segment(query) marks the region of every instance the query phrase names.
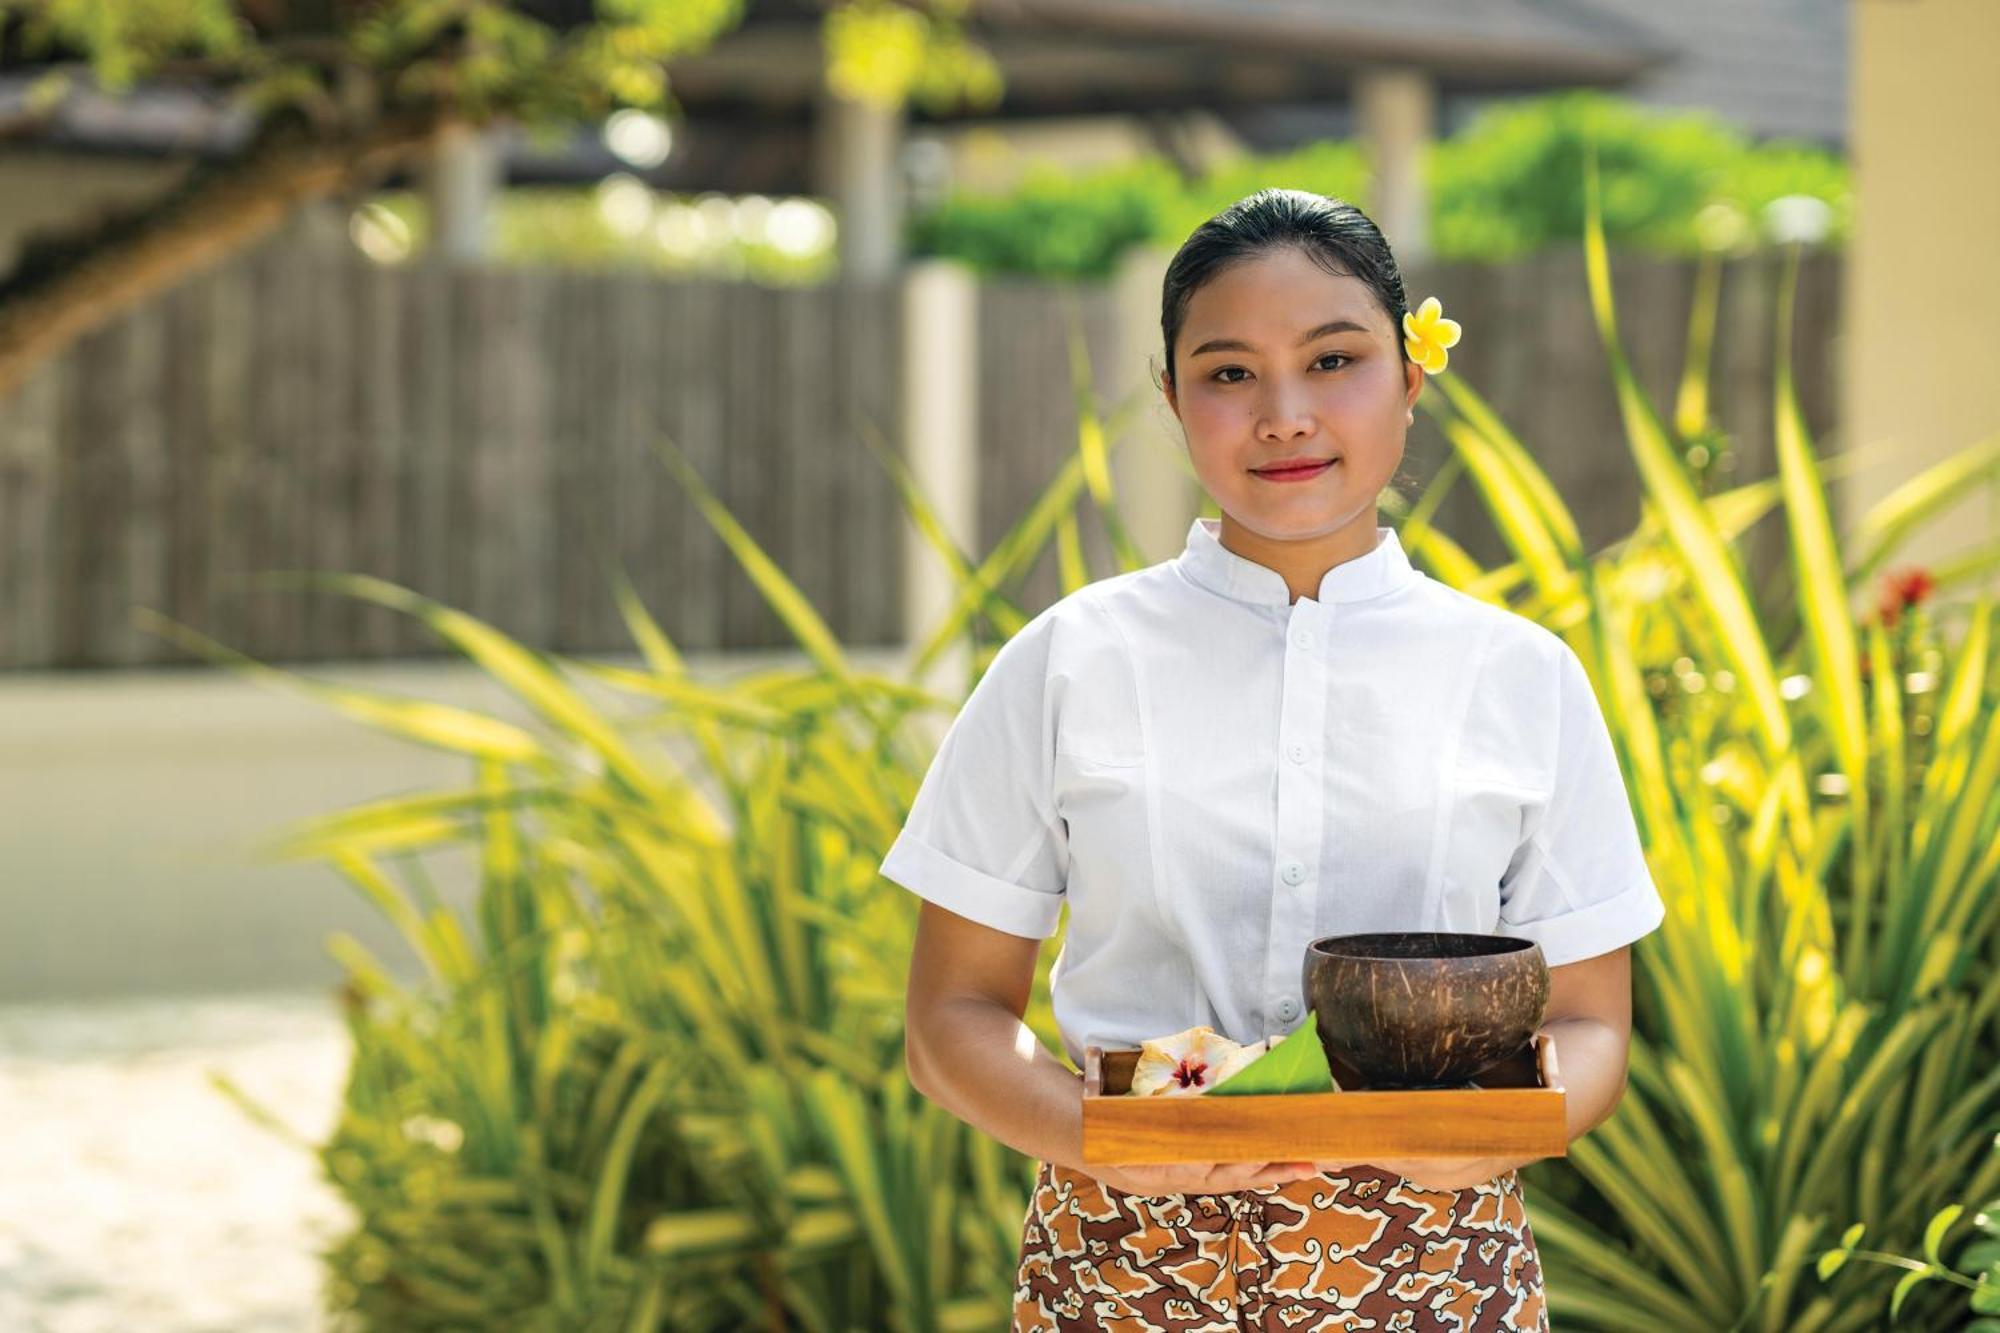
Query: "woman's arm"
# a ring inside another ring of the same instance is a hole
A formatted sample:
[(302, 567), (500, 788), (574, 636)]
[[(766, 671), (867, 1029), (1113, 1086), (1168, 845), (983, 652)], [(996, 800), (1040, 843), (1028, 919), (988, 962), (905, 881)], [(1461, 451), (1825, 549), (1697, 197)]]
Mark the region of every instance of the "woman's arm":
[[(1550, 993), (1542, 1029), (1551, 1035), (1565, 1092), (1567, 1141), (1573, 1141), (1610, 1116), (1623, 1094), (1626, 1084), (1630, 1028), (1630, 946), (1626, 945), (1599, 956), (1550, 968)], [(1371, 1162), (1429, 1188), (1456, 1189), (1479, 1184), (1539, 1158), (1445, 1158), (1399, 1159)]]
[(1082, 1078), (1040, 1043), (1022, 1017), (1030, 998), (1041, 941), (996, 930), (925, 901), (922, 905), (906, 1000), (906, 1063), (912, 1083), (925, 1096), (992, 1137), (1024, 1153), (1079, 1172), (1122, 1192), (1145, 1195), (1223, 1192), (1274, 1185), (1316, 1174), (1310, 1162), (1197, 1163), (1084, 1165), (1082, 1158)]
[(992, 1137), (1021, 1152), (1060, 1166), (1082, 1167), (1081, 1078), (1041, 1043), (1022, 1018), (1031, 994), (1041, 941), (994, 929), (925, 901), (921, 908), (906, 997), (906, 1062), (910, 1079), (918, 1091)]

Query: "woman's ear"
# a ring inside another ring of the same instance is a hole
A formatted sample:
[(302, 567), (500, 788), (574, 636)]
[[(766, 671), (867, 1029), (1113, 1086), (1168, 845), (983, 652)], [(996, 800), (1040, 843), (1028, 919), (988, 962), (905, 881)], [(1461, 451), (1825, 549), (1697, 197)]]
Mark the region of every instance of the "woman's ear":
[(1404, 370), (1406, 381), (1406, 422), (1410, 424), (1414, 422), (1414, 405), (1421, 395), (1426, 377), (1419, 363), (1412, 361), (1404, 361)]

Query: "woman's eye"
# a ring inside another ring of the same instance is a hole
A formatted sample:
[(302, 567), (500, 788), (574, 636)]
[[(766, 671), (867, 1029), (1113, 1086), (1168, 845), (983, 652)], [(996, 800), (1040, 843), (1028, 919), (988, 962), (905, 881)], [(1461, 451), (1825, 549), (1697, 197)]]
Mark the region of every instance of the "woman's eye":
[[(1227, 384), (1242, 383), (1241, 379), (1225, 378), (1233, 372), (1244, 372), (1242, 367), (1226, 366), (1219, 369), (1211, 375), (1211, 379)], [(1343, 353), (1334, 352), (1324, 354), (1313, 363), (1318, 367), (1330, 359), (1337, 359), (1343, 363), (1351, 362), (1353, 358)], [(1323, 367), (1329, 370), (1338, 369), (1337, 365)]]

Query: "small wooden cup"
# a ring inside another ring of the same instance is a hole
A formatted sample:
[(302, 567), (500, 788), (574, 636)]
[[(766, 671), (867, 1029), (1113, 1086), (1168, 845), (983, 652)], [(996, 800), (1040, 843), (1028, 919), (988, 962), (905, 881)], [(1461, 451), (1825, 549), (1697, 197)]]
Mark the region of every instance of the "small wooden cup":
[(1545, 1013), (1549, 988), (1548, 969), (1538, 943), (1510, 936), (1446, 932), (1390, 932), (1323, 937), (1309, 944), (1301, 972), (1307, 1005), (1314, 1011), (1318, 1035), (1338, 1078), (1342, 1068), (1357, 1072), (1368, 1088), (1459, 1088), (1500, 1061), (1528, 1049)]

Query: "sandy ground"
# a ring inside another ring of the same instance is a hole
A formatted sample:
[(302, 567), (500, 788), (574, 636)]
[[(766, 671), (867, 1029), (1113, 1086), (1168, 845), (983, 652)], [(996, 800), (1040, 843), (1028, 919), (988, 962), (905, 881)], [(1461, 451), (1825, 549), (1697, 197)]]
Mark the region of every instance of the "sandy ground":
[(222, 1070), (291, 1128), (317, 1142), (331, 1130), (348, 1062), (350, 1044), (329, 996), (268, 992), (225, 998), (0, 1006), (0, 1328), (17, 1333), (292, 1333), (320, 1329), (318, 1249), (347, 1226), (348, 1208), (319, 1178), (316, 1160), (249, 1118), (208, 1082), (208, 1070)]

